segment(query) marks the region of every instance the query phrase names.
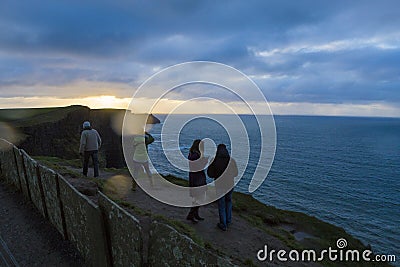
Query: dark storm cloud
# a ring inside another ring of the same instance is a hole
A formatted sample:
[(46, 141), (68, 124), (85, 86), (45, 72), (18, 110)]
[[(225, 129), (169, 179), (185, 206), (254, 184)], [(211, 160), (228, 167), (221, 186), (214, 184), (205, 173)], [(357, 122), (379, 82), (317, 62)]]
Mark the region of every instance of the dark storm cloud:
[[(397, 66), (400, 61), (400, 16), (398, 1), (158, 1), (1, 1), (0, 6), (0, 96), (50, 95), (63, 97), (65, 93), (45, 88), (81, 81), (119, 83), (127, 83), (136, 86), (157, 69), (185, 61), (196, 60), (211, 60), (231, 65), (254, 77), (268, 99), (273, 101), (330, 103), (376, 101), (399, 102), (400, 71)], [(93, 94), (93, 91), (68, 92), (73, 96)], [(131, 96), (131, 92), (121, 90), (121, 97)], [(43, 85), (43, 89), (31, 90)]]
[(264, 66), (260, 66), (260, 73), (265, 72), (271, 74), (269, 79), (254, 78), (269, 98), (289, 102), (293, 101), (298, 102), (306, 101), (311, 102), (329, 103), (381, 101), (400, 102), (400, 96), (399, 92), (400, 84), (400, 76), (398, 64), (400, 61), (400, 49), (381, 50), (373, 48), (365, 48), (348, 51), (328, 52), (298, 53), (283, 56), (284, 60), (278, 63), (269, 63), (267, 60)]

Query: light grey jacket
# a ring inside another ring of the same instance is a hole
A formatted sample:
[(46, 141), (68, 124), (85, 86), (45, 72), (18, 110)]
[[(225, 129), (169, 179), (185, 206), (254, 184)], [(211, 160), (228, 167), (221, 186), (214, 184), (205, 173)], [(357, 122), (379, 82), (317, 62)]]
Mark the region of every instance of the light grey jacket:
[(86, 129), (82, 131), (81, 135), (80, 144), (80, 148), (79, 153), (83, 153), (85, 151), (90, 151), (99, 150), (100, 147), (102, 142), (99, 133), (94, 129)]

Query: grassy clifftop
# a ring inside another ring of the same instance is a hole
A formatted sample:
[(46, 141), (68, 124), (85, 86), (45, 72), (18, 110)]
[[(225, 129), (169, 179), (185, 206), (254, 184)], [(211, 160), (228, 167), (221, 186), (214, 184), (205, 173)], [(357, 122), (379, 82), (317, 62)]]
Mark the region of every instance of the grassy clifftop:
[(0, 121), (8, 122), (18, 127), (24, 127), (37, 125), (41, 124), (46, 123), (56, 122), (63, 119), (71, 112), (77, 111), (86, 107), (80, 106), (68, 106), (66, 107), (42, 108), (29, 108), (7, 109), (0, 109)]
[[(4, 109), (0, 109), (0, 122), (7, 122), (12, 124), (18, 127), (24, 127), (38, 125), (45, 123), (50, 123), (59, 121), (67, 117), (69, 113), (77, 111), (92, 111), (96, 113), (106, 113), (110, 115), (120, 115), (125, 113), (125, 109), (89, 109), (88, 107), (79, 105), (70, 105), (72, 106), (61, 107), (39, 108), (26, 108)], [(155, 117), (151, 113), (148, 119), (148, 123), (152, 124), (161, 122)]]

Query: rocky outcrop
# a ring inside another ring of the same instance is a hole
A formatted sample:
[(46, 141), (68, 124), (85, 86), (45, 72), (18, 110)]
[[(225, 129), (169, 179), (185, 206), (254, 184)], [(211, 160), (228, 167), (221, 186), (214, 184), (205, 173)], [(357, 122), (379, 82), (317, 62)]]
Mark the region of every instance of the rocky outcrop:
[[(69, 107), (45, 109), (40, 112), (41, 109), (33, 109), (24, 113), (16, 119), (10, 119), (0, 114), (0, 120), (6, 121), (10, 125), (18, 132), (21, 137), (17, 145), (26, 151), (31, 155), (52, 156), (68, 159), (74, 159), (79, 157), (78, 151), (82, 124), (86, 120), (90, 121), (95, 129), (99, 131), (103, 141), (102, 149), (100, 151), (100, 162), (101, 166), (119, 168), (126, 166), (123, 155), (121, 140), (121, 135), (122, 123), (125, 111), (121, 109), (105, 109), (93, 110), (87, 107), (81, 106), (69, 106)], [(147, 122), (152, 124), (161, 122), (155, 117), (149, 114)], [(13, 114), (12, 110), (7, 110), (7, 114)]]

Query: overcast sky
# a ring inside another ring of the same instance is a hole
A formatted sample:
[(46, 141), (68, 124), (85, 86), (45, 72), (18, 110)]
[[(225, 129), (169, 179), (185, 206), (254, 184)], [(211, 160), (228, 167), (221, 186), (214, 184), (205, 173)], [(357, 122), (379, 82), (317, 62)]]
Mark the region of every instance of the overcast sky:
[(137, 87), (150, 76), (163, 68), (186, 61), (207, 60), (219, 62), (233, 66), (253, 79), (270, 102), (274, 112), (284, 114), (326, 114), (380, 116), (400, 116), (400, 1), (214, 1), (40, 1), (12, 1), (2, 0), (0, 4), (0, 107), (51, 106), (72, 102), (90, 104), (96, 102), (95, 98), (103, 95), (103, 104), (126, 105)]

